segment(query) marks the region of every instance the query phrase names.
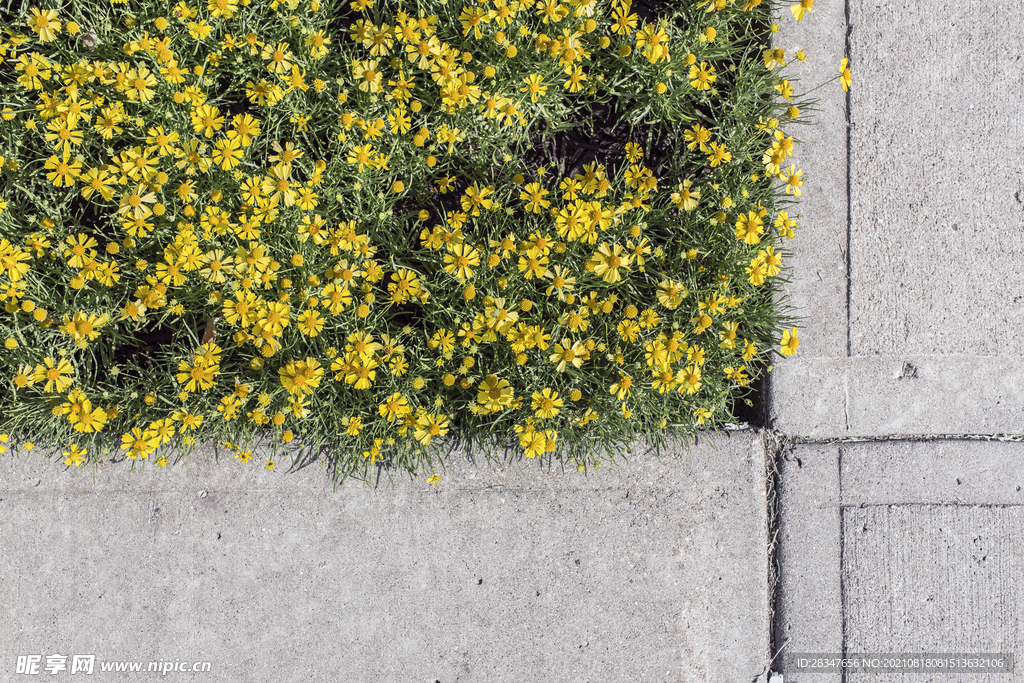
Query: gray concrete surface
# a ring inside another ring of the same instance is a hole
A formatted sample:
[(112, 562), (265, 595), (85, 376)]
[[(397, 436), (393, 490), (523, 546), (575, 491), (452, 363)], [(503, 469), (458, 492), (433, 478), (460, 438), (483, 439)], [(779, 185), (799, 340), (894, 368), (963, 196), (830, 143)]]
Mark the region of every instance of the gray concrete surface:
[[(16, 655), (95, 654), (99, 661), (209, 661), (211, 674), (130, 675), (130, 680), (305, 681), (750, 681), (767, 665), (769, 644), (764, 450), (757, 433), (744, 431), (699, 444), (685, 461), (678, 449), (662, 456), (636, 454), (621, 470), (606, 467), (589, 480), (573, 471), (543, 471), (536, 462), (489, 468), (455, 461), (437, 487), (399, 477), (391, 490), (373, 490), (354, 480), (334, 491), (322, 467), (311, 467), (294, 474), (266, 471), (258, 464), (199, 457), (184, 466), (131, 473), (126, 464), (103, 464), (96, 474), (45, 465), (41, 458), (0, 458), (0, 547), (4, 548), (0, 587), (0, 680), (15, 680)], [(129, 680), (128, 674), (95, 674), (93, 680)]]
[[(779, 466), (778, 555), (781, 579), (775, 597), (773, 669), (784, 674), (786, 683), (1023, 681), (1024, 667), (1018, 660), (1012, 674), (930, 674), (806, 673), (795, 671), (785, 654), (1011, 652), (1024, 659), (1021, 526), (1024, 521), (1024, 442), (936, 438), (945, 435), (1020, 435), (1024, 430), (1024, 361), (1013, 345), (1024, 329), (1024, 284), (1017, 274), (1024, 246), (1024, 165), (1019, 164), (1024, 64), (1019, 4), (1003, 0), (982, 5), (961, 0), (931, 3), (848, 1), (818, 4), (810, 16), (798, 25), (782, 6), (782, 48), (808, 50), (804, 82), (816, 85), (835, 76), (841, 59), (849, 56), (854, 85), (847, 96), (836, 82), (821, 91), (823, 126), (796, 152), (807, 181), (799, 212), (804, 214), (789, 263), (794, 269), (786, 293), (805, 315), (798, 355), (777, 362), (770, 387), (772, 427), (801, 442), (787, 451)], [(832, 112), (848, 103), (851, 126), (837, 125)], [(922, 436), (932, 438), (889, 441), (888, 436)], [(878, 440), (835, 442), (856, 437)]]
[[(793, 126), (793, 134), (799, 141), (793, 161), (804, 173), (804, 191), (788, 213), (799, 222), (795, 239), (785, 241), (785, 262), (791, 282), (782, 288), (795, 313), (805, 318), (799, 325), (800, 346), (796, 355), (776, 361), (770, 384), (772, 416), (780, 432), (811, 438), (849, 434), (844, 413), (846, 393), (842, 379), (847, 350), (847, 213), (846, 97), (838, 83), (831, 83), (809, 96), (818, 99), (817, 112), (805, 107), (799, 120), (809, 125)], [(842, 2), (819, 3), (803, 21), (797, 23), (785, 3), (778, 8), (777, 20), (782, 30), (775, 35), (774, 44), (785, 51), (788, 59), (793, 61), (787, 72), (798, 93), (806, 92), (833, 78), (845, 53), (846, 21)], [(794, 59), (798, 50), (804, 50), (808, 58), (803, 63)]]
[(842, 536), (838, 447), (832, 445), (807, 444), (798, 446), (779, 463), (779, 486), (778, 493), (779, 521), (777, 551), (781, 570), (775, 605), (774, 644), (778, 656), (773, 665), (773, 670), (782, 672), (787, 681), (803, 681), (807, 683), (839, 683), (841, 676), (829, 674), (795, 674), (784, 660), (789, 653), (826, 653), (843, 651), (843, 617), (840, 572), (842, 552)]
[(1008, 0), (979, 4), (962, 0), (928, 4), (850, 0), (854, 67), (863, 73), (852, 93), (851, 192), (852, 196), (850, 330), (852, 356), (948, 355), (953, 363), (973, 363), (973, 356), (997, 356), (1019, 370), (1021, 363), (1014, 345), (1024, 330), (1024, 285), (1018, 265), (1024, 257), (1024, 166), (1019, 162), (1024, 104), (1024, 52), (1020, 2)]
[[(783, 459), (781, 468), (779, 553), (782, 569), (774, 629), (777, 648), (789, 653), (1024, 653), (1024, 629), (1020, 627), (1024, 602), (1019, 580), (1024, 554), (1020, 533), (1024, 520), (1023, 442), (947, 440), (919, 442), (900, 441), (796, 445)], [(1024, 667), (1018, 661), (1012, 675), (924, 674), (850, 674), (844, 679), (836, 674), (805, 674), (790, 668), (784, 654), (777, 659), (775, 669), (783, 672), (787, 683), (855, 681), (1002, 681), (1009, 683), (1024, 680)]]
[(962, 0), (939, 3), (849, 1), (821, 4), (800, 24), (783, 8), (782, 48), (808, 50), (800, 84), (816, 85), (835, 76), (841, 59), (848, 55), (854, 82), (849, 94), (850, 140), (837, 112), (848, 98), (836, 82), (814, 94), (822, 99), (819, 129), (802, 136), (805, 143), (796, 153), (808, 181), (799, 208), (804, 217), (788, 263), (794, 268), (787, 295), (807, 315), (798, 355), (777, 363), (772, 390), (776, 427), (787, 434), (812, 439), (852, 436), (1019, 433), (1024, 422), (1024, 395), (1016, 389), (1024, 378), (1024, 361), (1013, 345), (1024, 330), (1024, 285), (1017, 265), (1024, 253), (1024, 167), (1018, 162), (1024, 104), (1024, 55), (1019, 24), (1006, 19), (1019, 15), (1019, 5), (1008, 0), (980, 5)]
[[(1024, 542), (1019, 531), (1024, 525), (1024, 506), (900, 504), (845, 508), (843, 513), (844, 632), (848, 652), (877, 653), (1024, 653), (1024, 630), (1020, 627), (1024, 595), (1019, 578), (1024, 568)], [(972, 681), (1019, 681), (1024, 677), (1019, 666), (1013, 675), (951, 674), (851, 674), (847, 679), (858, 682), (883, 680), (887, 683), (926, 679), (965, 683)]]

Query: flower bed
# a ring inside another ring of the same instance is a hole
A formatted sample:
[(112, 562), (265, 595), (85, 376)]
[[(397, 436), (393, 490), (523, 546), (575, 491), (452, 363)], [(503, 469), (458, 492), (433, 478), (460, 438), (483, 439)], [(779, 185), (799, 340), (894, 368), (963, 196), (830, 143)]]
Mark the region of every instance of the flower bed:
[(798, 334), (773, 284), (783, 278), (784, 240), (795, 235), (788, 195), (800, 196), (801, 174), (790, 161), (796, 140), (782, 130), (780, 120), (801, 122), (781, 50), (768, 46), (771, 2), (703, 0), (673, 11), (616, 0), (448, 2), (180, 2), (169, 12), (156, 2), (103, 3), (92, 0), (24, 10), (0, 45), (1, 149), (0, 286), (4, 301), (0, 429), (18, 442), (55, 441), (75, 466), (111, 455), (164, 466), (173, 446), (181, 458), (205, 440), (227, 445), (245, 462), (257, 440), (269, 440), (269, 468), (281, 444), (296, 440), (321, 456), (338, 479), (380, 464), (433, 475), (440, 451), (454, 443), (514, 444), (524, 457), (564, 459), (586, 472), (640, 435), (656, 444), (731, 421), (751, 382), (770, 370), (772, 354), (795, 352)]

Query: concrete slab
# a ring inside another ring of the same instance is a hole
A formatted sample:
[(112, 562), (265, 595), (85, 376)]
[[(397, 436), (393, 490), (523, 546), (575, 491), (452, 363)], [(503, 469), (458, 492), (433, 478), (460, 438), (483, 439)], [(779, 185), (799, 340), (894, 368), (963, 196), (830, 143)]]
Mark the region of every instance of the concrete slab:
[[(787, 300), (804, 319), (800, 324), (800, 347), (796, 355), (777, 360), (768, 386), (772, 417), (782, 433), (809, 437), (847, 435), (843, 413), (846, 400), (842, 385), (836, 385), (848, 352), (847, 265), (848, 241), (848, 173), (846, 96), (837, 82), (819, 89), (808, 97), (818, 99), (817, 112), (805, 107), (798, 121), (809, 125), (784, 124), (799, 141), (793, 161), (804, 173), (803, 194), (787, 212), (798, 219), (796, 238), (786, 241), (784, 260), (790, 282), (781, 287)], [(778, 5), (775, 17), (782, 30), (774, 35), (773, 44), (785, 51), (788, 59), (793, 61), (786, 72), (798, 93), (807, 92), (835, 76), (841, 59), (846, 56), (847, 22), (842, 2), (820, 3), (798, 23), (786, 4)], [(804, 50), (808, 58), (803, 63), (794, 59), (798, 50)]]
[[(1024, 396), (1015, 388), (1024, 377), (1024, 361), (1012, 345), (1024, 330), (1024, 281), (1015, 275), (1024, 250), (1024, 169), (1012, 160), (1020, 145), (1024, 51), (1019, 30), (996, 30), (1017, 7), (1006, 0), (987, 4), (983, 10), (966, 0), (929, 4), (847, 0), (848, 22), (840, 2), (822, 6), (798, 23), (782, 9), (781, 47), (809, 49), (801, 83), (818, 84), (835, 77), (841, 57), (849, 56), (854, 82), (849, 94), (850, 129), (836, 125), (835, 103), (847, 97), (836, 82), (814, 94), (825, 101), (819, 134), (797, 149), (809, 182), (816, 174), (825, 180), (821, 187), (808, 182), (798, 210), (809, 217), (794, 243), (788, 297), (806, 316), (798, 355), (777, 362), (770, 391), (775, 426), (786, 434), (812, 439), (922, 434), (1019, 433), (1024, 415)], [(961, 149), (970, 150), (969, 163), (960, 162)], [(849, 179), (842, 173), (848, 154)], [(951, 63), (948, 54), (963, 56)]]
[[(768, 662), (768, 611), (764, 453), (758, 435), (744, 430), (700, 444), (684, 462), (678, 450), (663, 454), (663, 462), (638, 453), (620, 470), (606, 467), (588, 480), (576, 471), (544, 471), (533, 461), (502, 467), (453, 462), (437, 487), (399, 477), (389, 491), (350, 481), (335, 490), (321, 467), (310, 467), (293, 474), (266, 471), (258, 463), (214, 462), (208, 454), (182, 466), (131, 473), (126, 464), (102, 464), (96, 474), (45, 465), (41, 459), (0, 458), (0, 547), (5, 548), (0, 579), (0, 679), (13, 678), (18, 655), (96, 655), (96, 680), (123, 680), (126, 674), (99, 673), (100, 662), (210, 661), (212, 680), (586, 681), (750, 681)], [(133, 680), (169, 679), (140, 673)]]
[(1024, 423), (1024, 405), (1019, 388), (1024, 382), (1024, 364), (997, 357), (910, 356), (898, 358), (866, 357), (838, 360), (827, 358), (799, 358), (795, 356), (778, 362), (771, 377), (772, 413), (776, 428), (792, 437), (818, 440), (844, 436), (857, 437), (877, 437), (911, 435), (1021, 434)]
[(1020, 3), (1008, 0), (979, 4), (963, 0), (923, 4), (850, 0), (854, 65), (863, 74), (852, 93), (851, 178), (851, 277), (850, 318), (851, 356), (951, 355), (960, 363), (972, 363), (971, 356), (1000, 356), (1013, 367), (1021, 368), (1015, 344), (1024, 330), (1024, 281), (1017, 275), (1024, 252), (1024, 169), (1019, 162), (1024, 104), (1024, 26), (1005, 19), (1020, 12)]
[(941, 504), (982, 505), (1024, 505), (1024, 442), (942, 440), (929, 442), (893, 441), (847, 445), (843, 447), (842, 470), (843, 502), (848, 505)]
[[(800, 327), (800, 346), (797, 355), (776, 363), (776, 371), (786, 371), (806, 358), (839, 358), (847, 355), (847, 175), (847, 134), (846, 97), (839, 83), (833, 83), (812, 93), (809, 98), (818, 100), (815, 111), (805, 107), (796, 121), (784, 120), (783, 127), (799, 141), (791, 162), (804, 171), (804, 188), (800, 198), (788, 197), (795, 205), (788, 210), (790, 217), (798, 220), (795, 239), (785, 241), (786, 256), (783, 261), (790, 270), (791, 282), (783, 288), (790, 302), (806, 320)], [(836, 76), (841, 59), (845, 56), (846, 20), (842, 2), (819, 3), (801, 22), (796, 21), (787, 4), (779, 3), (775, 16), (781, 30), (773, 36), (773, 45), (784, 50), (790, 64), (784, 72), (799, 94), (809, 91)], [(794, 58), (799, 50), (805, 50), (806, 60), (802, 62)]]
[(784, 655), (802, 653), (1018, 653), (1024, 651), (1024, 630), (1021, 626), (1024, 598), (1019, 583), (1024, 553), (1019, 532), (1024, 520), (1024, 485), (1019, 464), (1024, 456), (1024, 442), (947, 440), (923, 442), (900, 441), (796, 445), (782, 463), (780, 490), (780, 580), (775, 627), (776, 648), (786, 644), (774, 667), (785, 674), (786, 683), (812, 681), (1024, 681), (1024, 666), (1017, 662), (1013, 674), (850, 674), (797, 672)]
[(843, 652), (843, 618), (841, 584), (842, 535), (839, 478), (839, 448), (835, 445), (797, 445), (780, 463), (778, 496), (779, 512), (779, 533), (777, 550), (781, 571), (777, 596), (775, 620), (775, 647), (781, 651), (773, 666), (773, 670), (782, 672), (786, 681), (799, 681), (803, 683), (839, 683), (842, 678), (836, 673), (795, 674), (791, 667), (787, 667), (786, 656), (790, 653), (816, 653)]
[[(1024, 506), (919, 505), (911, 504), (843, 508), (843, 581), (846, 610), (844, 628), (847, 652), (863, 653), (1020, 653), (1024, 644), (1024, 630), (1021, 625), (1024, 591), (1018, 579), (1024, 569), (1024, 542), (1019, 531), (1024, 525)], [(1024, 679), (1019, 663), (1012, 674), (951, 673), (915, 674), (848, 674), (847, 681), (895, 681), (924, 680), (968, 682), (985, 680), (1015, 682)]]

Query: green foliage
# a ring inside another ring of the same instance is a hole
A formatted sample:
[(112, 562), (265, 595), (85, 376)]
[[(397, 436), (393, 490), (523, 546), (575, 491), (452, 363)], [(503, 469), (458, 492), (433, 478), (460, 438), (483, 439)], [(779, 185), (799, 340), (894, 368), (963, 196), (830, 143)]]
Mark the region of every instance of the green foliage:
[(68, 465), (96, 461), (108, 454), (163, 466), (172, 446), (183, 458), (204, 439), (227, 445), (245, 462), (257, 441), (269, 442), (269, 458), (294, 438), (306, 451), (295, 459), (322, 458), (337, 481), (377, 466), (433, 474), (442, 448), (461, 443), (513, 446), (528, 458), (563, 459), (585, 472), (641, 436), (659, 445), (735, 419), (732, 408), (767, 370), (777, 343), (785, 355), (796, 350), (795, 328), (778, 291), (786, 238), (794, 237), (788, 194), (800, 196), (801, 173), (786, 163), (796, 141), (778, 129), (791, 104), (777, 64), (765, 66), (770, 3), (702, 3), (650, 18), (620, 1), (492, 2), (181, 2), (167, 15), (162, 3), (76, 1), (21, 12), (1, 45), (0, 92), (5, 107), (0, 128), (1, 336), (8, 341), (0, 365), (0, 431), (65, 445)]

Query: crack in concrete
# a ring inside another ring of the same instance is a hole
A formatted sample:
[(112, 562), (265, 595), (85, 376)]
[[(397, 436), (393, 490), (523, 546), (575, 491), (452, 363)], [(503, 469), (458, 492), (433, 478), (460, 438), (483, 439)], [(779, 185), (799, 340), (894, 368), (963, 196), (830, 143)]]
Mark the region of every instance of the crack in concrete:
[(836, 437), (824, 439), (818, 438), (809, 438), (797, 436), (785, 436), (794, 444), (820, 444), (824, 445), (836, 443), (869, 442), (898, 441), (926, 441), (949, 440), (975, 440), (1013, 442), (1024, 442), (1024, 434), (1010, 434), (1000, 433), (994, 434), (900, 434), (867, 437)]
[(766, 519), (768, 562), (767, 592), (768, 596), (769, 652), (771, 659), (755, 679), (755, 683), (769, 680), (770, 668), (784, 646), (777, 646), (775, 618), (777, 605), (781, 588), (781, 566), (777, 550), (780, 521), (780, 503), (778, 494), (780, 479), (780, 464), (785, 455), (793, 449), (791, 440), (775, 428), (760, 429), (760, 435), (765, 452), (766, 482)]
[[(846, 188), (847, 212), (846, 218), (847, 222), (846, 249), (844, 254), (846, 270), (846, 291), (847, 357), (852, 357), (851, 297), (852, 293), (852, 258), (851, 254), (852, 230), (852, 130), (855, 126), (852, 120), (852, 99), (848, 89), (845, 95), (846, 141), (846, 163), (847, 167)], [(846, 24), (845, 47), (845, 57), (850, 60), (849, 67), (853, 70), (851, 47), (851, 35), (853, 27), (850, 22), (850, 7), (849, 0), (844, 1), (844, 17)], [(847, 429), (849, 429), (848, 414), (847, 416)]]
[(849, 412), (850, 397), (849, 394), (849, 378), (848, 373), (844, 375), (844, 393), (845, 397), (844, 404), (844, 409), (845, 425), (846, 431), (850, 431)]

